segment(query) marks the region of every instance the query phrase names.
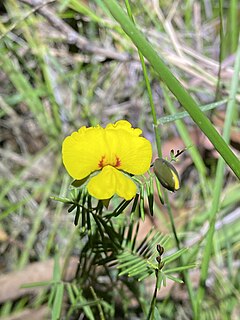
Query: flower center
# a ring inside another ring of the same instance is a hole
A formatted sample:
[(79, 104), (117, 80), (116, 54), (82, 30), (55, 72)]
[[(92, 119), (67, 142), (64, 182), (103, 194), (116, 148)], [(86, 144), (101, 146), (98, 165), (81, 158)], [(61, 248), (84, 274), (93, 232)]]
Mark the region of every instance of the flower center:
[(116, 155), (115, 154), (115, 159), (112, 161), (108, 161), (110, 160), (105, 158), (107, 157), (104, 155), (103, 155), (100, 160), (98, 164), (98, 167), (101, 169), (106, 166), (109, 165), (110, 165), (116, 168), (120, 167), (121, 163), (121, 162), (120, 158)]

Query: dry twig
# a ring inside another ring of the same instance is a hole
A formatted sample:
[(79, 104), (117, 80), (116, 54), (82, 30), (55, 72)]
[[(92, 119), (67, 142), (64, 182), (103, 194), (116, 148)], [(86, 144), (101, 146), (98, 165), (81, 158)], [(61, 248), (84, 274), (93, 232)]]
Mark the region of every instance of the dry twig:
[[(0, 303), (17, 299), (22, 296), (29, 294), (34, 293), (39, 289), (39, 287), (31, 288), (21, 288), (22, 285), (34, 283), (39, 282), (51, 281), (53, 273), (54, 261), (55, 260), (51, 259), (46, 261), (37, 262), (30, 264), (22, 270), (8, 273), (0, 276)], [(71, 257), (65, 273), (63, 279), (69, 282), (75, 275), (79, 260), (75, 257)], [(63, 266), (63, 260), (60, 260), (60, 265)]]
[(123, 62), (131, 60), (131, 56), (126, 53), (119, 53), (112, 49), (108, 49), (100, 47), (94, 43), (90, 42), (84, 37), (80, 35), (66, 23), (61, 19), (57, 16), (54, 10), (46, 7), (47, 6), (42, 6), (43, 2), (42, 0), (18, 0), (38, 10), (35, 10), (48, 20), (51, 25), (57, 29), (63, 34), (64, 34), (68, 43), (76, 45), (79, 49), (85, 52), (100, 56), (106, 58), (116, 60)]

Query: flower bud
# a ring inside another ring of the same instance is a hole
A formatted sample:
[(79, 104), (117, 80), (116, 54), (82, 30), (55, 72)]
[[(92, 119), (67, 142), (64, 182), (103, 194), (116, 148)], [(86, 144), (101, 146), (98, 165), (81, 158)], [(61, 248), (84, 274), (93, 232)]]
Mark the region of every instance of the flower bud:
[(177, 191), (180, 187), (180, 181), (178, 173), (174, 166), (168, 161), (164, 159), (160, 158), (157, 158), (154, 162), (154, 172), (159, 181), (162, 185), (162, 186), (171, 191)]

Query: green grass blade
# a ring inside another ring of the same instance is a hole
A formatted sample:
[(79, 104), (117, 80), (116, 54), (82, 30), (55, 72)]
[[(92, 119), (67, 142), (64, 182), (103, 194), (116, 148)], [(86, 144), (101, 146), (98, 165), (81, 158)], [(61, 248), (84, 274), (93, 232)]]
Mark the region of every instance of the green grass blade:
[(229, 12), (230, 10), (228, 22), (229, 24), (229, 33), (231, 46), (231, 53), (234, 53), (237, 48), (238, 43), (239, 27), (239, 16), (238, 18), (239, 9), (238, 4), (239, 6), (238, 0), (231, 0), (230, 3)]
[(128, 17), (117, 3), (115, 0), (104, 0), (104, 2), (115, 19), (119, 22), (123, 29), (140, 51), (150, 63), (161, 79), (168, 87), (172, 93), (173, 93), (189, 114), (193, 120), (205, 134), (209, 139), (217, 150), (239, 179), (240, 179), (240, 160), (236, 157), (227, 144), (214, 127), (209, 120), (200, 109), (195, 101), (175, 77), (168, 68), (150, 44), (145, 38), (143, 34), (138, 30), (134, 24)]
[(48, 184), (46, 184), (41, 204), (38, 208), (32, 228), (25, 245), (25, 249), (22, 253), (19, 260), (18, 265), (19, 268), (23, 268), (27, 263), (32, 249), (36, 239), (37, 234), (41, 224), (41, 222), (45, 213), (45, 210), (47, 206), (47, 202), (49, 198), (50, 194), (58, 173), (60, 162), (60, 158), (56, 163), (56, 167), (49, 179)]
[[(178, 120), (188, 117), (190, 117), (189, 116), (188, 112), (184, 111), (185, 112), (177, 112), (173, 114), (165, 116), (162, 117), (157, 120), (157, 124), (160, 125), (161, 125)], [(214, 109), (220, 106), (221, 106), (229, 100), (226, 99), (213, 103), (201, 106), (200, 105), (200, 109), (204, 112)]]
[(62, 307), (63, 299), (64, 289), (64, 285), (61, 281), (61, 283), (57, 284), (55, 295), (53, 303), (52, 314), (52, 320), (56, 320), (60, 319), (60, 316)]
[[(200, 282), (200, 286), (198, 292), (197, 301), (198, 309), (200, 310), (205, 291), (205, 283), (207, 278), (212, 249), (213, 243), (213, 239), (215, 231), (215, 227), (216, 217), (219, 210), (220, 204), (220, 198), (223, 184), (224, 176), (224, 161), (220, 158), (218, 162), (216, 176), (215, 186), (213, 194), (214, 194), (213, 199), (211, 211), (210, 222), (210, 226), (208, 231), (207, 238), (206, 246), (204, 252), (201, 271)], [(227, 108), (226, 117), (223, 132), (223, 136), (226, 141), (229, 141), (230, 135), (230, 131), (234, 113), (235, 109), (236, 94), (237, 94), (239, 78), (240, 66), (240, 38), (237, 51), (234, 69), (234, 74), (232, 79), (229, 100)]]

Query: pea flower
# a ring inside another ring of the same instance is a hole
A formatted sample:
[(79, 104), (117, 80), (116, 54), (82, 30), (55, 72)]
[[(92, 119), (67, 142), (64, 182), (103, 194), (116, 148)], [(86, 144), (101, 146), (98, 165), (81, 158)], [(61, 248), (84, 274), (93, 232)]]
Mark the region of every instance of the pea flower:
[(90, 180), (87, 185), (88, 193), (99, 200), (109, 199), (115, 194), (127, 200), (131, 199), (136, 195), (137, 187), (130, 177), (126, 173), (133, 175), (139, 175), (143, 174), (149, 169), (152, 156), (152, 150), (150, 142), (145, 138), (140, 136), (143, 132), (138, 128), (132, 128), (131, 124), (125, 120), (121, 120), (113, 124), (109, 124), (104, 128), (100, 126), (86, 128), (85, 126), (81, 127), (78, 131), (65, 138), (63, 142), (62, 149), (63, 163), (70, 176), (77, 180), (86, 178), (91, 175)]

